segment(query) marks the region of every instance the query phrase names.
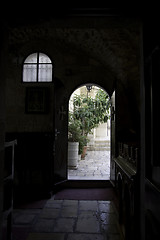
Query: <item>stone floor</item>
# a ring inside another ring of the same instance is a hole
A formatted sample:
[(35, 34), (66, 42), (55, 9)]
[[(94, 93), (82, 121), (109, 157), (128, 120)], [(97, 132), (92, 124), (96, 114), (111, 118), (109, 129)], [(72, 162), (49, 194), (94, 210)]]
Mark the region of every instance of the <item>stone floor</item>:
[(109, 180), (110, 178), (110, 151), (87, 151), (87, 155), (86, 155), (84, 160), (82, 160), (78, 161), (78, 167), (76, 170), (70, 169), (68, 169), (68, 179), (73, 180)]
[[(123, 238), (121, 234), (118, 222), (118, 216), (117, 211), (112, 201), (98, 201), (94, 200), (90, 201), (78, 200), (54, 200), (54, 197), (53, 197), (47, 201), (43, 209), (15, 209), (13, 213), (13, 228), (22, 229), (24, 232), (24, 228), (28, 229), (25, 240), (122, 240)], [(18, 236), (13, 236), (13, 240), (19, 239)]]

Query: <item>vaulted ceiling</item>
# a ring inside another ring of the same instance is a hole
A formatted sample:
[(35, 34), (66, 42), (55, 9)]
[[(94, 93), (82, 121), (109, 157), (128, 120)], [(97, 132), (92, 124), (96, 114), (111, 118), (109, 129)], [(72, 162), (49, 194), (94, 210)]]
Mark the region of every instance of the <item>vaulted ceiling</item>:
[(71, 17), (65, 18), (41, 20), (40, 23), (30, 24), (25, 24), (21, 26), (12, 27), (10, 33), (10, 45), (18, 44), (19, 43), (21, 44), (31, 40), (43, 37), (47, 40), (47, 39), (51, 39), (55, 40), (64, 47), (66, 43), (69, 44), (80, 51), (84, 51), (85, 53), (89, 55), (97, 61), (102, 65), (108, 68), (115, 75), (117, 79), (125, 79), (129, 77), (137, 78), (136, 74), (139, 74), (140, 45), (140, 32), (141, 22), (136, 18), (124, 18), (116, 16), (104, 17), (75, 17)]

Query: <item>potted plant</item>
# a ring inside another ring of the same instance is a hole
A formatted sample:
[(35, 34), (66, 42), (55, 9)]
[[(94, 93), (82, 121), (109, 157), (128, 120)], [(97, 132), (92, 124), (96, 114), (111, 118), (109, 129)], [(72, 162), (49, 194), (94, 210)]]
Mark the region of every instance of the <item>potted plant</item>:
[(87, 142), (90, 140), (86, 137), (88, 136), (83, 135), (85, 136), (81, 135), (79, 141), (79, 153), (81, 157), (81, 159), (84, 159), (86, 154), (87, 148)]
[(73, 114), (69, 113), (69, 117), (68, 132), (68, 167), (72, 169), (77, 169), (78, 165), (79, 145), (80, 147), (81, 136), (80, 121), (75, 119), (74, 120)]

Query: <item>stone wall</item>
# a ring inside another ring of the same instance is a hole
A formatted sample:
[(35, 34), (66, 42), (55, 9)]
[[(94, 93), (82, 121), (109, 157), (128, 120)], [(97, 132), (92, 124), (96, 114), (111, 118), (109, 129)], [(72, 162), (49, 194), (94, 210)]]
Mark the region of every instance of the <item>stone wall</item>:
[(1, 36), (3, 36), (0, 39), (0, 239), (2, 239), (2, 233), (3, 213), (3, 176), (4, 158), (4, 152), (5, 132), (5, 90), (6, 70), (7, 59), (8, 47), (8, 34), (6, 26), (2, 24), (3, 25), (0, 25)]
[[(66, 173), (65, 169), (67, 156), (67, 147), (68, 109), (69, 99), (74, 90), (83, 85), (90, 83), (100, 86), (111, 96), (115, 89), (116, 99), (116, 130), (117, 134), (114, 142), (120, 141), (139, 140), (140, 94), (140, 86), (139, 59), (140, 56), (139, 45), (140, 32), (138, 21), (133, 19), (101, 18), (95, 18), (93, 22), (84, 18), (68, 18), (67, 22), (63, 19), (52, 19), (49, 21), (42, 21), (33, 25), (27, 24), (11, 27), (9, 34), (9, 57), (7, 63), (6, 88), (6, 132), (25, 136), (30, 133), (49, 133), (54, 137), (56, 130), (58, 135), (59, 143), (57, 149), (53, 143), (53, 152), (61, 155), (54, 156), (54, 166), (63, 181), (62, 175)], [(49, 56), (53, 63), (53, 83), (22, 83), (22, 76), (23, 62), (28, 55), (38, 51), (44, 53)], [(26, 113), (25, 109), (26, 99), (26, 89), (29, 87), (47, 87), (49, 91), (49, 112), (46, 114), (36, 114)], [(49, 159), (48, 165), (52, 164)], [(61, 159), (59, 164), (57, 159)]]

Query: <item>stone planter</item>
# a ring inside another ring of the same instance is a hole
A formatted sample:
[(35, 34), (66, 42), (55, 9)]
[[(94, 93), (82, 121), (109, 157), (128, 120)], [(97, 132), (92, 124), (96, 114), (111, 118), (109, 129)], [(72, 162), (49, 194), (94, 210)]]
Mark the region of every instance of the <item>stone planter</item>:
[(68, 142), (68, 168), (73, 169), (77, 169), (78, 167), (78, 156), (79, 146), (79, 142)]

